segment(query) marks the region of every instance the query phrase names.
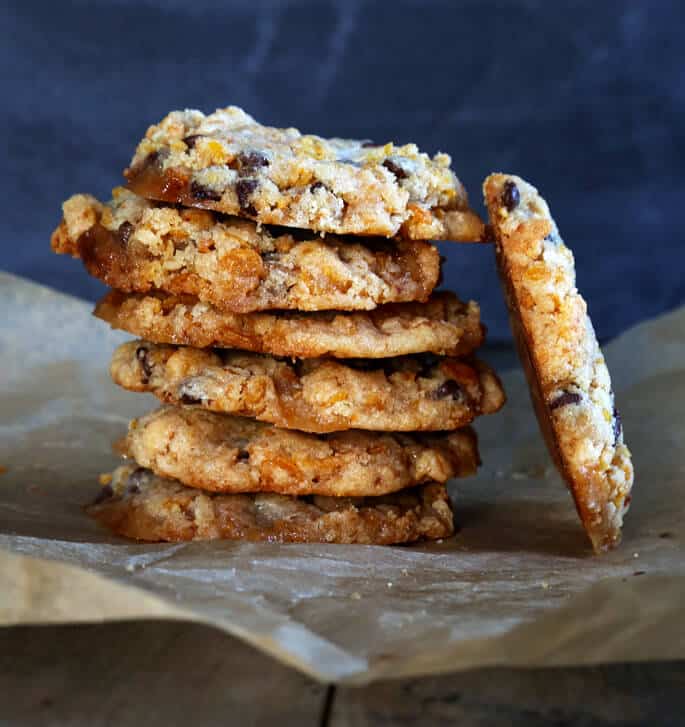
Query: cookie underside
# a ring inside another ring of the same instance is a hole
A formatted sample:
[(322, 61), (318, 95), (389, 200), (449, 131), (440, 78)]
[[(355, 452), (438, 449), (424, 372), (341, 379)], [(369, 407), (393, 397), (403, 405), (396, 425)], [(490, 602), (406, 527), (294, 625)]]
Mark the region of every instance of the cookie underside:
[(575, 287), (575, 273), (572, 253), (564, 244), (545, 202), (531, 185), (514, 175), (493, 174), (484, 182), (484, 191), (489, 215), (496, 239), (496, 255), (514, 336), (528, 381), (533, 405), (550, 454), (572, 493), (581, 520), (596, 552), (607, 550), (620, 542), (622, 521), (630, 503), (633, 473), (629, 450), (625, 444), (608, 372), (583, 300)]

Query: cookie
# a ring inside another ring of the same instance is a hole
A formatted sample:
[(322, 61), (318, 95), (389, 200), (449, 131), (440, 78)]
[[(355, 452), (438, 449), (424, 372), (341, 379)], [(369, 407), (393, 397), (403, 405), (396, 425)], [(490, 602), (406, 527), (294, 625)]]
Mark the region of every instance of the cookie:
[(481, 345), (484, 339), (484, 329), (481, 324), (479, 307), (475, 302), (463, 303), (450, 293), (436, 293), (425, 303), (390, 304), (365, 313), (314, 312), (310, 313), (281, 312), (238, 314), (223, 312), (210, 305), (189, 297), (178, 297), (159, 293), (146, 295), (124, 294), (113, 290), (99, 302), (94, 313), (112, 326), (153, 342), (205, 347), (234, 348), (288, 357), (309, 358), (328, 356), (339, 358), (383, 358), (423, 352), (454, 356), (466, 355)]
[(238, 107), (227, 107), (207, 116), (196, 110), (175, 111), (147, 131), (125, 173), (130, 189), (144, 197), (246, 217), (265, 223), (340, 234), (401, 236), (412, 239), (444, 239), (480, 241), (484, 227), (480, 219), (469, 207), (466, 192), (450, 168), (450, 156), (441, 153), (431, 158), (411, 143), (403, 146), (303, 135), (297, 129), (279, 129), (261, 125)]
[(630, 503), (633, 472), (630, 453), (624, 442), (620, 417), (616, 408), (609, 373), (587, 313), (586, 303), (577, 291), (573, 255), (563, 242), (546, 203), (534, 188), (519, 177), (494, 173), (484, 182), (484, 193), (490, 219), (496, 238), (497, 260), (511, 316), (512, 326), (528, 378), (538, 419), (552, 456), (571, 490), (581, 519), (596, 552), (606, 550), (619, 543), (622, 521)]
[(476, 416), (497, 411), (505, 403), (501, 384), (492, 370), (481, 362), (437, 357), (430, 354), (388, 359), (339, 361), (331, 359), (281, 359), (266, 355), (221, 349), (201, 349), (156, 344), (138, 340), (122, 344), (113, 355), (110, 370), (114, 382), (128, 390), (152, 393), (164, 402), (199, 406), (214, 411), (251, 417), (285, 428), (317, 433), (356, 429), (388, 431), (449, 430), (468, 425)]
[(187, 487), (176, 481), (159, 477), (149, 470), (132, 466), (122, 466), (104, 479), (109, 481), (101, 490), (94, 503), (86, 508), (88, 514), (116, 534), (144, 541), (182, 541), (219, 539), (280, 542), (366, 544), (386, 545), (449, 537), (454, 531), (451, 505), (444, 485), (434, 483), (381, 497), (335, 498), (321, 496), (299, 497), (260, 493), (252, 494), (217, 494)]
[(431, 434), (389, 434), (374, 432), (351, 431), (317, 435), (282, 429), (249, 419), (216, 413), (193, 407), (166, 406), (131, 422), (122, 452), (161, 476), (177, 479), (189, 486), (220, 492), (272, 492), (291, 495), (378, 496), (430, 481), (443, 482), (452, 477), (468, 476), (475, 472), (479, 461), (475, 434), (468, 428), (449, 433)]
[(381, 238), (363, 238), (363, 242), (333, 236), (319, 237), (314, 233), (284, 228), (258, 227), (254, 222), (197, 209), (186, 209), (150, 202), (124, 189), (116, 189), (111, 202), (105, 205), (88, 195), (75, 195), (63, 204), (64, 218), (51, 237), (53, 251), (81, 258), (88, 272), (112, 287), (127, 292), (148, 292), (157, 288), (173, 294), (190, 294), (223, 310), (241, 313), (270, 309), (323, 310), (369, 310), (384, 302), (425, 301), (439, 280), (440, 258), (436, 248), (425, 242), (392, 241)]

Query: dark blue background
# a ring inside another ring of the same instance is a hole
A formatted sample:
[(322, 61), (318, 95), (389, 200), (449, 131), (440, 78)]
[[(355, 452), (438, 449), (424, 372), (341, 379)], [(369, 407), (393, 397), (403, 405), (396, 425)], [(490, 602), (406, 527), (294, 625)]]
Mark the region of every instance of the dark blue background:
[[(615, 334), (631, 323), (680, 304), (684, 300), (682, 210), (685, 205), (683, 115), (685, 100), (684, 51), (685, 3), (679, 2), (484, 0), (453, 2), (435, 0), (244, 2), (122, 0), (67, 2), (24, 0), (3, 6), (0, 33), (0, 60), (6, 158), (0, 180), (3, 208), (0, 217), (3, 268), (93, 300), (103, 290), (76, 262), (49, 254), (48, 237), (59, 218), (61, 201), (74, 192), (87, 191), (107, 199), (145, 128), (174, 108), (195, 107), (208, 111), (234, 102), (262, 121), (329, 135), (370, 137), (376, 140), (415, 141), (427, 151), (446, 150), (480, 209), (480, 181), (491, 170), (512, 171), (530, 179), (550, 202), (566, 242), (575, 250), (580, 284), (602, 339)], [(494, 340), (509, 336), (489, 247), (442, 245), (447, 256), (446, 284), (464, 295), (480, 299)]]

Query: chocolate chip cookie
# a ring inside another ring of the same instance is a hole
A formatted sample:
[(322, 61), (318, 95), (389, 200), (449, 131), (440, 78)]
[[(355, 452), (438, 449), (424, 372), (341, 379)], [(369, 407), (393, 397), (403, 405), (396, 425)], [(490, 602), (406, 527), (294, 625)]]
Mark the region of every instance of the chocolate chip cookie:
[(190, 297), (173, 296), (160, 293), (144, 295), (122, 293), (113, 290), (98, 303), (94, 314), (112, 326), (153, 342), (205, 347), (234, 348), (288, 357), (309, 358), (328, 356), (339, 358), (381, 358), (426, 352), (442, 355), (459, 356), (467, 355), (483, 343), (485, 328), (481, 325), (479, 307), (475, 302), (463, 303), (451, 293), (436, 293), (425, 303), (406, 303), (385, 305), (366, 313), (315, 312), (311, 313), (281, 312), (238, 314), (224, 312)]
[(112, 201), (104, 205), (89, 195), (75, 195), (63, 204), (64, 218), (51, 237), (53, 251), (80, 258), (89, 273), (114, 288), (128, 292), (146, 293), (157, 288), (173, 294), (190, 294), (223, 310), (241, 313), (270, 309), (323, 310), (369, 310), (384, 302), (425, 301), (439, 280), (440, 260), (437, 248), (425, 242), (390, 241), (382, 238), (346, 239), (333, 236), (319, 237), (313, 232), (258, 226), (252, 221), (196, 209), (186, 209), (148, 201), (124, 189), (115, 189)]
[(122, 466), (113, 472), (87, 513), (116, 534), (144, 541), (183, 541), (222, 539), (275, 542), (368, 544), (387, 545), (447, 537), (454, 532), (450, 501), (444, 486), (433, 483), (385, 496), (353, 498), (334, 498), (322, 496), (298, 497), (262, 493), (250, 494), (217, 494), (187, 487), (176, 481), (159, 477), (149, 470), (132, 466)]
[(241, 109), (231, 106), (207, 116), (196, 110), (174, 111), (147, 131), (125, 173), (130, 188), (143, 197), (242, 216), (264, 223), (339, 234), (401, 236), (412, 239), (446, 239), (476, 241), (482, 237), (483, 223), (469, 207), (466, 192), (450, 168), (450, 156), (441, 153), (431, 158), (411, 143), (404, 146), (304, 135), (294, 128), (280, 129), (261, 125)]
[(633, 472), (630, 453), (624, 442), (620, 416), (615, 404), (609, 373), (587, 313), (586, 303), (577, 291), (573, 255), (563, 242), (545, 201), (533, 186), (513, 175), (493, 174), (484, 182), (484, 195), (495, 236), (497, 260), (511, 316), (512, 326), (528, 378), (537, 415), (551, 453), (571, 491), (585, 529), (597, 553), (619, 543), (622, 521), (630, 503)]
[(423, 354), (418, 356), (375, 360), (289, 359), (225, 349), (200, 349), (156, 344), (139, 340), (122, 344), (113, 355), (110, 370), (114, 382), (128, 390), (153, 393), (164, 402), (199, 406), (214, 411), (252, 417), (284, 428), (319, 433), (356, 429), (391, 431), (449, 430), (468, 425), (477, 415), (495, 412), (505, 403), (500, 381), (491, 369), (483, 363)]
[(452, 477), (467, 476), (475, 472), (479, 461), (475, 434), (468, 428), (449, 433), (431, 434), (390, 434), (374, 432), (352, 431), (316, 435), (278, 428), (250, 419), (215, 413), (194, 407), (165, 406), (132, 422), (122, 451), (141, 465), (162, 476), (177, 479), (186, 485), (217, 492), (272, 492), (291, 495), (376, 496), (432, 481), (443, 482)]

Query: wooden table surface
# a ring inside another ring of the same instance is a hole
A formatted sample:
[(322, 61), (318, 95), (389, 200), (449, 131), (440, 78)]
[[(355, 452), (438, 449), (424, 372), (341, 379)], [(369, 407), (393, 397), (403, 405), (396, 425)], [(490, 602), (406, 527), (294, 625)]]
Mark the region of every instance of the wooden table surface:
[(495, 725), (535, 727), (539, 725), (611, 725), (668, 727), (685, 724), (685, 662), (538, 670), (487, 669), (430, 678), (388, 681), (362, 688), (339, 688), (318, 684), (231, 637), (208, 627), (174, 622), (133, 622), (111, 624), (0, 628), (0, 726), (50, 725), (125, 726), (184, 725), (332, 725), (336, 727), (375, 725), (436, 725), (456, 723), (468, 727)]

